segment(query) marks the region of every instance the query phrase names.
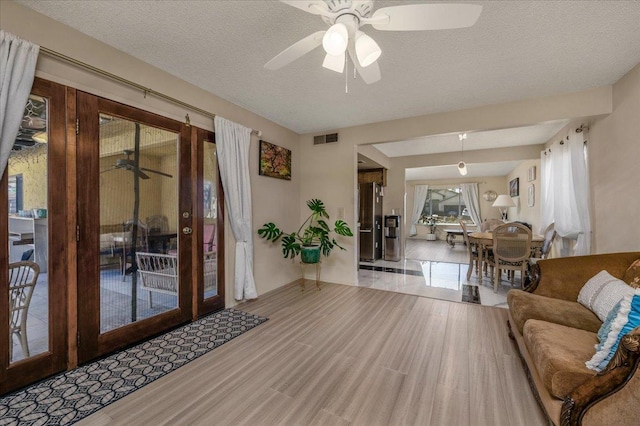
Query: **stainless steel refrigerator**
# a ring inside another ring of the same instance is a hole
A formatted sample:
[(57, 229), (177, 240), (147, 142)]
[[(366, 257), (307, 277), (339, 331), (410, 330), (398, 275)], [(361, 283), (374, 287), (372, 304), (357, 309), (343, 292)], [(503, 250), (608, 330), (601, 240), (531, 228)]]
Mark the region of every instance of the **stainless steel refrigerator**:
[(382, 196), (380, 184), (372, 183), (359, 184), (359, 218), (360, 226), (359, 231), (360, 245), (359, 249), (360, 255), (360, 260), (369, 261), (374, 261), (382, 258)]

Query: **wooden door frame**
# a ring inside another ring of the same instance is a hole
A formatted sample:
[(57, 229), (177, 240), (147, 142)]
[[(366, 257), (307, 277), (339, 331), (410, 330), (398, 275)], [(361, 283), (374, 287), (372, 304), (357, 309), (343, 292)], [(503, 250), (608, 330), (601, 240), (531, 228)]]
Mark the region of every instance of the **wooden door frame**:
[(204, 221), (202, 207), (204, 203), (203, 188), (204, 180), (203, 176), (204, 170), (204, 143), (215, 143), (215, 133), (194, 127), (191, 134), (192, 162), (196, 166), (192, 167), (193, 197), (195, 201), (194, 222), (194, 239), (193, 253), (197, 260), (193, 262), (193, 280), (194, 284), (192, 317), (194, 320), (199, 317), (221, 309), (225, 308), (224, 227), (224, 193), (218, 166), (217, 168), (216, 191), (217, 196), (216, 235), (217, 258), (216, 269), (216, 282), (218, 294), (206, 300), (204, 298), (204, 270), (203, 260), (204, 254), (203, 225)]
[[(48, 98), (48, 106), (47, 200), (48, 222), (48, 301), (49, 351), (10, 364), (8, 350), (0, 350), (0, 394), (19, 388), (65, 369), (67, 356), (67, 258), (65, 253), (67, 233), (66, 156), (66, 123), (65, 86), (35, 77), (31, 93)], [(4, 242), (0, 248), (0, 256), (6, 260), (0, 269), (0, 293), (6, 297), (0, 297), (0, 336), (7, 336), (9, 331), (8, 280), (8, 245)], [(0, 235), (5, 236), (3, 241), (8, 241), (8, 221), (3, 218), (0, 222)], [(0, 180), (0, 193), (7, 194), (8, 174), (7, 169)], [(0, 195), (0, 211), (8, 212), (8, 197)], [(60, 254), (53, 262), (54, 254)]]
[[(77, 196), (79, 240), (78, 247), (78, 277), (85, 277), (77, 280), (78, 332), (78, 362), (82, 363), (124, 347), (189, 321), (192, 313), (192, 300), (189, 296), (191, 277), (191, 259), (192, 235), (180, 233), (183, 228), (192, 226), (191, 154), (190, 129), (186, 124), (88, 93), (77, 91), (77, 101), (79, 133), (77, 137)], [(100, 289), (98, 249), (100, 219), (94, 210), (99, 209), (99, 203), (95, 204), (96, 190), (99, 186), (99, 142), (99, 115), (102, 112), (179, 134), (178, 157), (179, 200), (178, 205), (179, 270), (180, 284), (178, 294), (178, 307), (167, 312), (100, 334)], [(96, 278), (98, 283), (88, 282)]]

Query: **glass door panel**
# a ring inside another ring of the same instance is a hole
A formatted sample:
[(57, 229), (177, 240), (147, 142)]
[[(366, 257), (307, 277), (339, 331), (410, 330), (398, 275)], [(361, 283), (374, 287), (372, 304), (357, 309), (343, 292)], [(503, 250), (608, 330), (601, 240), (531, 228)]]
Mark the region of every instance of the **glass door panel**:
[(190, 128), (182, 123), (79, 91), (77, 101), (79, 131), (77, 140), (78, 208), (78, 361), (82, 363), (157, 334), (189, 320), (192, 308), (191, 285), (192, 205)]
[(4, 195), (0, 201), (1, 234), (4, 241), (0, 250), (0, 291), (3, 296), (0, 302), (0, 334), (3, 343), (0, 347), (0, 394), (38, 380), (63, 369), (66, 357), (66, 254), (63, 248), (66, 240), (65, 193), (66, 184), (65, 165), (65, 90), (63, 86), (39, 79), (35, 79), (14, 144), (8, 158), (7, 166), (0, 181), (0, 189)]
[(224, 223), (223, 219), (224, 203), (224, 196), (219, 177), (215, 139), (213, 133), (198, 129), (194, 129), (197, 133), (197, 138), (198, 184), (198, 205), (202, 206), (198, 214), (199, 231), (198, 246), (196, 252), (203, 263), (198, 262), (197, 268), (198, 284), (197, 290), (198, 316), (220, 309), (224, 308)]
[(100, 327), (101, 333), (177, 308), (179, 283), (178, 264), (177, 218), (178, 182), (177, 167), (179, 134), (125, 119), (101, 113), (99, 117), (100, 125), (99, 153), (100, 161), (100, 179), (99, 192), (100, 214)]
[(9, 321), (10, 325), (9, 354), (10, 363), (49, 351), (48, 303), (49, 297), (48, 274), (48, 231), (49, 227), (47, 215), (48, 125), (48, 100), (44, 97), (31, 94), (28, 99), (21, 125), (7, 164), (9, 215), (8, 219), (9, 241)]

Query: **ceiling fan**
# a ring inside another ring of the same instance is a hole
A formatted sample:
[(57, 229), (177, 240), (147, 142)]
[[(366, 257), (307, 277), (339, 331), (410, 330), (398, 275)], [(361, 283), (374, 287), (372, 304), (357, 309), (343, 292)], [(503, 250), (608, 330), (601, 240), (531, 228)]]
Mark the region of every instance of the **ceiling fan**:
[(377, 60), (381, 54), (381, 50), (377, 43), (359, 28), (370, 23), (374, 29), (388, 31), (409, 31), (451, 29), (469, 27), (475, 24), (481, 13), (482, 6), (470, 4), (415, 4), (384, 7), (374, 11), (374, 0), (280, 0), (281, 2), (315, 15), (319, 15), (330, 27), (327, 31), (318, 31), (298, 41), (267, 62), (264, 67), (271, 70), (276, 70), (294, 61), (322, 44), (326, 54), (322, 67), (341, 73), (344, 71), (347, 53), (365, 83), (370, 84), (380, 80), (381, 76)]
[[(127, 157), (123, 159), (117, 159), (116, 164), (107, 169), (100, 172), (103, 173), (115, 170), (121, 169), (131, 171), (135, 171), (135, 160), (129, 157), (135, 152), (131, 150), (124, 150), (123, 154)], [(141, 179), (150, 179), (150, 176), (143, 172), (148, 172), (153, 173), (167, 177), (172, 178), (173, 176), (169, 174), (163, 172), (142, 167), (139, 167), (138, 174)]]

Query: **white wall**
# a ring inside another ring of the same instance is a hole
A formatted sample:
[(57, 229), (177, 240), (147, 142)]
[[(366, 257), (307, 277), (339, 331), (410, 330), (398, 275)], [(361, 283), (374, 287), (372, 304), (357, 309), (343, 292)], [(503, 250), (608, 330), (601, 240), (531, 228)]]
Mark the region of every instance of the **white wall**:
[[(523, 161), (512, 172), (508, 174), (504, 188), (497, 193), (502, 194), (509, 194), (509, 184), (514, 178), (519, 178), (519, 196), (512, 198), (516, 204), (516, 207), (508, 208), (508, 220), (525, 222), (532, 225), (533, 232), (541, 234), (544, 230), (540, 230), (541, 213), (540, 194), (540, 179), (539, 175), (540, 167), (540, 159)], [(528, 189), (533, 184), (534, 191), (533, 206), (528, 206)], [(537, 177), (532, 181), (528, 181), (528, 175), (530, 167), (535, 167), (536, 171), (535, 176)]]
[(592, 123), (587, 134), (588, 145), (591, 194), (593, 209), (593, 253), (601, 253), (624, 251), (640, 251), (640, 227), (637, 223), (640, 215), (640, 142), (640, 63), (613, 85), (613, 113)]
[[(251, 128), (262, 130), (263, 139), (292, 150), (292, 181), (284, 181), (258, 175), (258, 137), (252, 136), (249, 162), (251, 176), (253, 209), (253, 228), (257, 229), (268, 220), (284, 223), (297, 222), (300, 212), (299, 186), (302, 178), (300, 168), (299, 135), (262, 117), (220, 98), (66, 26), (13, 2), (1, 1), (0, 27), (4, 30), (68, 56), (183, 101)], [(189, 114), (192, 124), (213, 131), (213, 119), (148, 95), (137, 90), (52, 58), (41, 53), (37, 67), (37, 76), (181, 121)], [(299, 278), (300, 272), (299, 267), (283, 260), (278, 249), (256, 240), (254, 249), (255, 275), (259, 295)], [(226, 217), (225, 237), (226, 305), (231, 306), (236, 303), (233, 299), (233, 283), (235, 256), (235, 242)]]

